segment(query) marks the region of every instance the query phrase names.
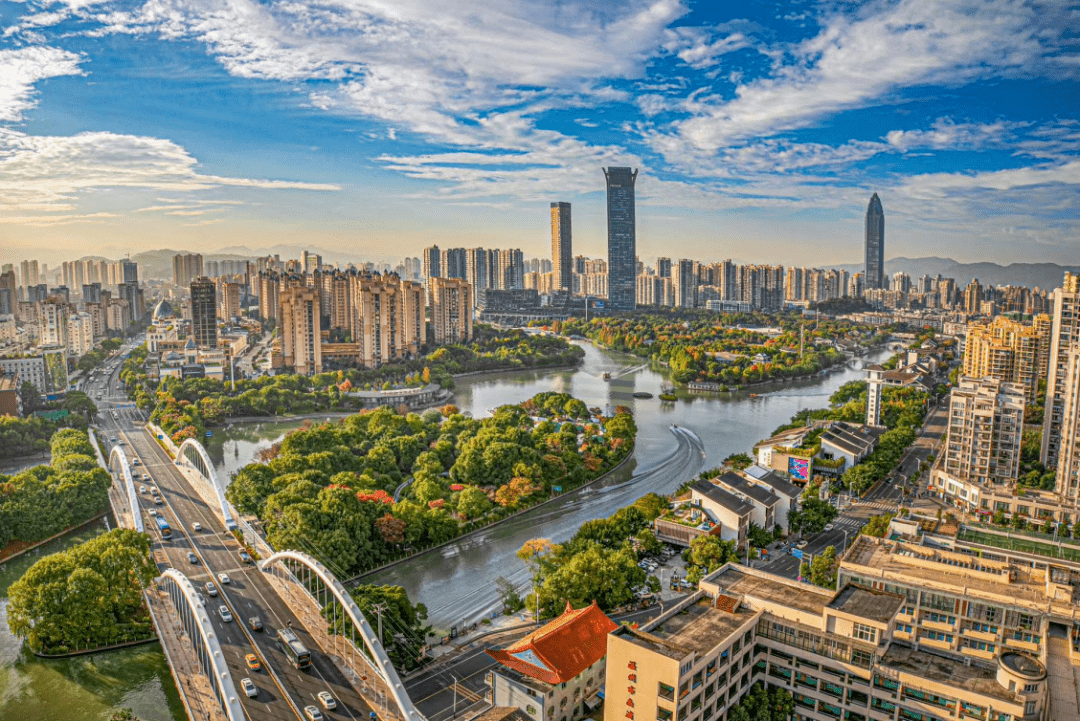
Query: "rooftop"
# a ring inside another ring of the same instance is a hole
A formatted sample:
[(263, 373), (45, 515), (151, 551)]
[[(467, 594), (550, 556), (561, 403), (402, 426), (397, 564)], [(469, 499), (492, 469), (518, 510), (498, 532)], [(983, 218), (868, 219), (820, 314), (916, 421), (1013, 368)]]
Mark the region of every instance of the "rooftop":
[(745, 469), (744, 473), (761, 484), (766, 485), (773, 489), (777, 494), (791, 498), (797, 498), (802, 494), (803, 490), (789, 482), (776, 473), (756, 465), (752, 465)]
[(723, 594), (734, 596), (744, 595), (769, 602), (782, 603), (787, 606), (810, 613), (820, 615), (833, 596), (833, 592), (764, 572), (756, 572), (734, 565), (729, 565), (704, 578), (702, 582), (715, 583)]
[(674, 659), (681, 659), (691, 653), (704, 654), (724, 642), (755, 617), (755, 611), (739, 608), (732, 612), (715, 608), (716, 601), (707, 596), (666, 618), (661, 617), (650, 631), (622, 627), (615, 633), (639, 645)]
[(748, 514), (753, 510), (753, 506), (728, 491), (721, 488), (711, 481), (703, 479), (697, 481), (691, 485), (691, 489), (709, 500), (738, 515)]
[(756, 502), (765, 506), (771, 506), (777, 503), (779, 499), (777, 495), (767, 488), (762, 486), (751, 483), (741, 476), (732, 472), (726, 472), (720, 476), (717, 480), (734, 490), (747, 496)]
[(841, 568), (868, 581), (875, 578), (890, 579), (945, 591), (963, 597), (985, 599), (1016, 606), (1046, 610), (1048, 605), (1054, 607), (1051, 612), (1071, 617), (1076, 614), (1070, 601), (1057, 601), (1048, 596), (1045, 570), (1023, 565), (989, 560), (955, 552), (859, 535), (842, 559)]
[(883, 623), (889, 623), (906, 600), (901, 596), (877, 590), (870, 589), (859, 586), (849, 584), (844, 587), (828, 605), (829, 608), (851, 615)]
[(917, 650), (913, 647), (903, 643), (893, 641), (878, 662), (879, 666), (913, 675), (924, 679), (1010, 702), (1017, 703), (1017, 697), (999, 684), (996, 679), (996, 669), (987, 667), (974, 662), (967, 663), (968, 659), (961, 659), (937, 654), (924, 647)]

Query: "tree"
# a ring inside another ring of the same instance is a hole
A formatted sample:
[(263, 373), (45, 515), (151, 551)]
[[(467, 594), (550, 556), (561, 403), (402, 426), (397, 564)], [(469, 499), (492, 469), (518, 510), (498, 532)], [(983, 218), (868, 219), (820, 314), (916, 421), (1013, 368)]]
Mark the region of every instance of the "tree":
[(113, 713), (109, 721), (140, 721), (139, 719), (130, 708), (124, 708)]
[(749, 531), (748, 533), (751, 544), (755, 547), (760, 548), (767, 548), (773, 541), (773, 534), (769, 531), (751, 522), (749, 525)]
[(397, 518), (388, 513), (375, 521), (374, 525), (385, 543), (392, 545), (403, 543), (405, 539), (404, 532), (406, 525), (405, 521)]
[(881, 538), (885, 537), (894, 514), (883, 514), (871, 517), (860, 531), (860, 535), (866, 535)]
[(789, 526), (793, 532), (800, 532), (808, 534), (819, 533), (837, 516), (837, 509), (830, 504), (815, 497), (811, 497), (802, 501), (798, 510), (794, 513), (789, 515)]
[(41, 396), (36, 386), (29, 382), (23, 382), (19, 390), (19, 394), (22, 404), (24, 414), (28, 416), (34, 411), (38, 410), (42, 407)]
[(502, 603), (504, 614), (509, 615), (524, 608), (524, 602), (513, 583), (504, 577), (500, 575), (495, 581), (495, 585)]
[(640, 549), (645, 553), (650, 554), (658, 554), (663, 550), (664, 544), (659, 540), (651, 529), (646, 528), (639, 531), (635, 537), (639, 544)]
[(708, 572), (714, 571), (730, 562), (737, 562), (738, 558), (734, 541), (722, 541), (719, 536), (705, 535), (692, 539), (688, 554), (690, 563), (703, 568)]
[(467, 519), (474, 519), (479, 518), (487, 513), (493, 507), (486, 494), (480, 489), (474, 486), (468, 486), (460, 492), (457, 503), (457, 510), (460, 515)]
[[(350, 589), (350, 593), (375, 633), (382, 629), (381, 643), (396, 668), (404, 670), (412, 669), (419, 665), (422, 647), (426, 644), (431, 627), (423, 624), (427, 619), (427, 610), (423, 603), (412, 604), (405, 589), (399, 586), (364, 585)], [(348, 617), (335, 608), (336, 602), (332, 598), (323, 609), (321, 614), (331, 623), (330, 632), (349, 636), (353, 633), (352, 624)]]
[(654, 520), (667, 510), (670, 504), (668, 499), (655, 493), (649, 493), (635, 500), (633, 505), (639, 509), (650, 522)]
[(729, 721), (786, 721), (791, 717), (794, 710), (794, 700), (790, 693), (783, 688), (773, 687), (768, 690), (764, 688), (761, 682), (757, 682), (750, 689), (729, 712), (728, 717)]
[(800, 564), (800, 575), (808, 579), (814, 584), (822, 587), (835, 589), (837, 577), (837, 553), (835, 547), (829, 546), (821, 553), (814, 557), (808, 565), (805, 561)]

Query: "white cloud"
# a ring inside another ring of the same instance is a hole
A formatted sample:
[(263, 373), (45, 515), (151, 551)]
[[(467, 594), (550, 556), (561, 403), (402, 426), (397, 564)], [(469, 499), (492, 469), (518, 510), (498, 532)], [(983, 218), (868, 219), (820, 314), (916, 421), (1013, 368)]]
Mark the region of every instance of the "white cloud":
[(16, 49), (0, 49), (0, 122), (17, 122), (21, 120), (24, 112), (36, 105), (34, 86), (39, 81), (53, 77), (83, 74), (79, 67), (81, 58), (73, 53), (53, 47), (30, 46)]
[[(751, 46), (750, 38), (742, 32), (738, 31), (727, 32), (727, 28), (721, 29), (711, 29), (696, 27), (680, 27), (669, 30), (667, 41), (664, 46), (667, 51), (674, 54), (691, 68), (698, 69), (708, 68), (716, 64), (722, 56)], [(717, 30), (724, 34), (717, 38)], [(737, 25), (748, 25), (745, 23), (737, 23)]]
[(890, 145), (901, 151), (916, 149), (961, 150), (980, 150), (990, 147), (999, 147), (1012, 140), (1013, 130), (1026, 124), (999, 120), (992, 123), (956, 123), (948, 118), (937, 119), (930, 130), (896, 130), (888, 132), (885, 138)]
[(215, 176), (198, 172), (196, 160), (182, 147), (166, 139), (97, 132), (88, 132), (70, 136), (35, 136), (0, 127), (0, 209), (9, 212), (23, 210), (69, 212), (74, 210), (79, 199), (87, 193), (123, 188), (150, 189), (177, 192), (190, 192), (225, 187), (240, 187), (271, 190), (288, 189), (323, 191), (340, 190), (338, 185)]
[(1063, 66), (1052, 59), (1064, 29), (1076, 15), (1065, 7), (1034, 7), (1022, 0), (900, 0), (842, 7), (855, 9), (824, 18), (819, 34), (793, 46), (773, 49), (774, 65), (771, 74), (739, 86), (733, 99), (686, 102), (685, 109), (695, 116), (675, 124), (674, 137), (679, 142), (663, 144), (669, 153), (688, 146), (708, 153), (752, 137), (764, 137), (812, 125), (843, 110), (890, 102), (890, 94), (902, 89), (928, 85), (959, 85), (977, 78), (1037, 75), (1062, 75)]

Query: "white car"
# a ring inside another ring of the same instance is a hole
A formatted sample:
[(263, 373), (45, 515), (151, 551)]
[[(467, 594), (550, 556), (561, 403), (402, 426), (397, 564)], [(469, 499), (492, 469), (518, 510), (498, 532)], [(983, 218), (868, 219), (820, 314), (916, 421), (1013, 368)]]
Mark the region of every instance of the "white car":
[(149, 515), (153, 517), (153, 516), (157, 516), (157, 513), (155, 509), (151, 508), (148, 511)]
[(833, 530), (835, 526), (831, 522), (824, 527), (824, 531), (829, 531)]
[(226, 573), (219, 573), (218, 578), (219, 582), (223, 585), (228, 585), (232, 582), (229, 577)]
[(202, 526), (199, 522), (195, 522), (192, 526), (192, 530), (196, 532), (200, 532), (202, 530)]
[(144, 494), (148, 491), (145, 485), (141, 485), (139, 489), (140, 494)]
[(202, 594), (197, 592), (196, 594), (198, 600), (200, 604), (204, 607), (206, 606), (206, 597)]
[(241, 682), (243, 688), (247, 696), (250, 698), (256, 697), (258, 693), (258, 689), (249, 677), (244, 677)]
[(211, 582), (206, 582), (205, 587), (206, 591), (209, 596), (214, 597), (218, 596), (218, 592), (215, 585)]
[(336, 708), (336, 701), (329, 691), (323, 691), (317, 694), (317, 698), (324, 708), (328, 710), (332, 710)]
[(218, 610), (222, 621), (227, 623), (232, 621), (233, 617), (227, 606), (223, 605), (220, 605)]

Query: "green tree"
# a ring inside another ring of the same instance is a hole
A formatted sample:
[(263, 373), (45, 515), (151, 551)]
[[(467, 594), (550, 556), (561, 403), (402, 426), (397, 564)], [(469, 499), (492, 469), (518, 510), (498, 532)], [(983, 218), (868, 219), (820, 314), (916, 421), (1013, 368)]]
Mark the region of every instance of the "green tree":
[[(431, 628), (423, 623), (427, 618), (427, 609), (422, 603), (412, 604), (405, 589), (399, 586), (369, 585), (363, 584), (348, 590), (375, 634), (382, 628), (381, 642), (396, 669), (409, 670), (419, 665), (422, 648), (426, 643)], [(331, 622), (330, 632), (349, 636), (353, 633), (351, 621), (335, 607), (336, 601), (331, 600), (322, 611), (324, 618)]]
[(502, 603), (504, 614), (509, 615), (518, 611), (524, 607), (524, 602), (513, 583), (504, 577), (500, 575), (495, 581), (495, 585)]
[(889, 525), (895, 514), (883, 514), (871, 517), (860, 531), (860, 535), (866, 535), (880, 538), (884, 538), (888, 531)]
[(812, 558), (810, 563), (803, 562), (800, 566), (800, 575), (808, 579), (814, 584), (822, 587), (836, 589), (838, 559), (835, 547), (829, 546), (823, 552)]
[(738, 562), (738, 557), (734, 541), (722, 541), (719, 536), (705, 535), (692, 539), (689, 550), (689, 560), (693, 565), (702, 567), (710, 573), (730, 562)]
[(809, 534), (820, 533), (828, 523), (832, 522), (838, 513), (836, 508), (827, 502), (815, 497), (802, 500), (799, 508), (795, 513), (789, 514), (789, 526), (792, 532)]
[(474, 486), (468, 486), (461, 491), (457, 503), (457, 510), (460, 515), (467, 519), (474, 519), (479, 518), (486, 514), (493, 506), (486, 493)]
[(641, 511), (647, 520), (652, 521), (661, 515), (669, 507), (670, 503), (668, 499), (655, 493), (649, 493), (635, 500), (633, 505)]
[(772, 687), (767, 691), (761, 682), (756, 682), (750, 689), (729, 712), (728, 717), (729, 721), (788, 721), (792, 716), (794, 709), (794, 700), (790, 693), (784, 689), (777, 687)]

